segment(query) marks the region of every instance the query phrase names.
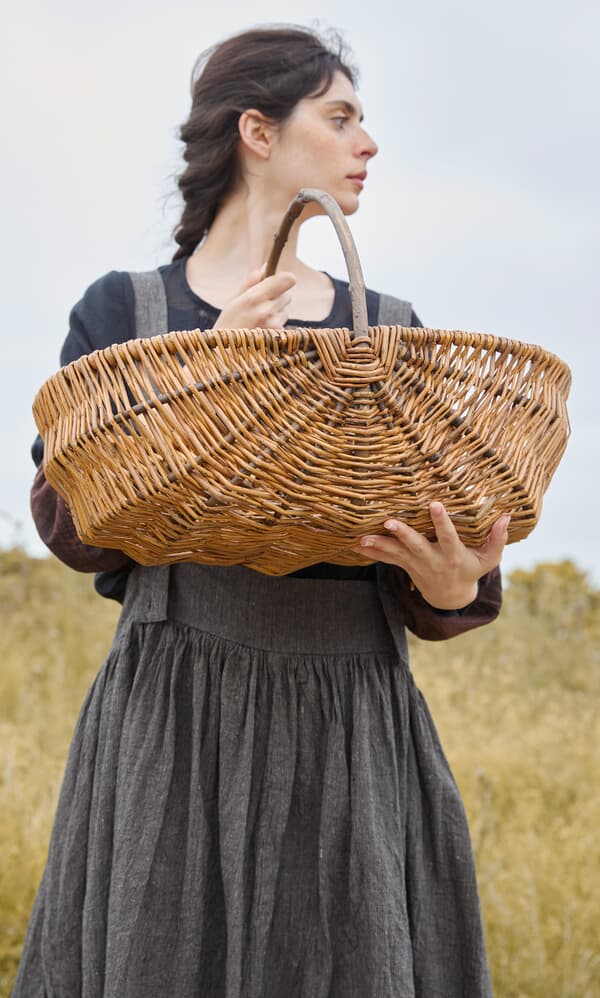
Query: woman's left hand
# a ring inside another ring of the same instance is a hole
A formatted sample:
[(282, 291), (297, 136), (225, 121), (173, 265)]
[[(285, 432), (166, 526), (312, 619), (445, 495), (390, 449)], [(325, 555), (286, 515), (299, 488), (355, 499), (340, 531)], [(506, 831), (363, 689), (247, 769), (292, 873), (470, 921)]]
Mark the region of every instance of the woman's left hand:
[(437, 540), (433, 542), (407, 525), (394, 518), (387, 520), (384, 525), (392, 535), (367, 535), (361, 538), (360, 545), (351, 549), (374, 560), (401, 567), (408, 573), (414, 585), (429, 604), (438, 609), (460, 609), (470, 604), (477, 596), (479, 579), (500, 563), (507, 536), (510, 516), (504, 515), (495, 522), (484, 544), (478, 548), (468, 548), (461, 541), (450, 517), (441, 502), (434, 502), (429, 505)]

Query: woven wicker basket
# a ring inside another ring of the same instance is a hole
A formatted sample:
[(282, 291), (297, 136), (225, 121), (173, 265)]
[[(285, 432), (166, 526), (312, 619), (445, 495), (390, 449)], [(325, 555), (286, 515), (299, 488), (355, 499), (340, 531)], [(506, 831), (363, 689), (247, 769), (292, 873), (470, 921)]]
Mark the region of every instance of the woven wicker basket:
[(308, 201), (319, 200), (336, 227), (349, 268), (354, 329), (245, 329), (177, 332), (123, 343), (85, 356), (63, 368), (43, 385), (34, 402), (34, 415), (45, 444), (45, 477), (68, 502), (78, 533), (84, 542), (122, 549), (141, 564), (195, 561), (213, 564), (243, 564), (269, 574), (283, 574), (322, 560), (351, 566), (370, 562), (350, 549), (364, 532), (383, 532), (385, 518), (395, 515), (433, 539), (428, 502), (443, 501), (464, 543), (481, 545), (494, 521), (504, 512), (512, 513), (508, 542), (524, 538), (537, 523), (543, 495), (566, 446), (569, 429), (566, 407), (571, 375), (565, 363), (539, 347), (484, 334), (402, 327), (368, 327), (364, 283), (352, 237), (336, 201), (320, 191), (303, 190), (291, 204), (274, 244), (266, 273), (273, 273), (291, 226)]

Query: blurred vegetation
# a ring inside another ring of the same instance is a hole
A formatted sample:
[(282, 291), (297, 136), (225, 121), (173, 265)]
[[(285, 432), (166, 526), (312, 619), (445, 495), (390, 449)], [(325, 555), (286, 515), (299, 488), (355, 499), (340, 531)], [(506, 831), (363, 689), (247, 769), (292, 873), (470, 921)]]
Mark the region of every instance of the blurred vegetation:
[[(429, 703), (468, 811), (476, 859), (496, 998), (594, 998), (600, 994), (600, 720), (600, 594), (577, 567), (565, 561), (511, 574), (500, 619), (493, 624), (443, 644), (411, 640), (412, 670)], [(0, 996), (8, 995), (45, 857), (52, 820), (69, 741), (83, 697), (110, 645), (119, 607), (95, 595), (91, 578), (69, 570), (53, 559), (32, 559), (18, 550), (0, 552), (0, 927)]]
[(0, 552), (0, 994), (6, 998), (14, 977), (33, 901), (45, 862), (52, 821), (70, 739), (82, 700), (111, 643), (119, 606), (94, 594), (92, 577), (73, 572), (54, 559), (34, 559), (17, 549)]
[(600, 994), (600, 748), (599, 698), (600, 688), (600, 594), (574, 564), (539, 564), (534, 571), (512, 573), (498, 621), (439, 646), (413, 641), (413, 672), (429, 703), (468, 812), (476, 862), (496, 998), (597, 998)]

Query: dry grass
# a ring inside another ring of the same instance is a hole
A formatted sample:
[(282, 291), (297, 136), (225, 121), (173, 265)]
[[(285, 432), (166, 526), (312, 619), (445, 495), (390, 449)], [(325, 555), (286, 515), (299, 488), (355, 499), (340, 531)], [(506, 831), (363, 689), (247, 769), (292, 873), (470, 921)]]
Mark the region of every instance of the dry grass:
[(15, 973), (29, 915), (46, 856), (49, 835), (68, 746), (82, 698), (112, 639), (118, 607), (94, 595), (91, 577), (75, 574), (53, 559), (29, 559), (17, 550), (0, 553), (0, 777), (0, 995), (7, 996)]
[(598, 708), (600, 687), (600, 597), (572, 564), (540, 565), (533, 573), (514, 572), (498, 622), (440, 646), (413, 642), (413, 671), (430, 705), (469, 814), (496, 995), (501, 998), (589, 998), (600, 995), (600, 826), (600, 729)]
[[(600, 994), (600, 806), (596, 789), (600, 784), (600, 739), (598, 701), (600, 682), (600, 596), (572, 564), (539, 566), (533, 573), (514, 573), (499, 622), (447, 643), (412, 642), (413, 672), (426, 695), (470, 814), (496, 998), (591, 998)], [(14, 550), (0, 556), (0, 996), (9, 992), (37, 884), (41, 873), (68, 743), (83, 696), (110, 643), (119, 607), (94, 595), (90, 578), (69, 571), (54, 560), (33, 560)]]

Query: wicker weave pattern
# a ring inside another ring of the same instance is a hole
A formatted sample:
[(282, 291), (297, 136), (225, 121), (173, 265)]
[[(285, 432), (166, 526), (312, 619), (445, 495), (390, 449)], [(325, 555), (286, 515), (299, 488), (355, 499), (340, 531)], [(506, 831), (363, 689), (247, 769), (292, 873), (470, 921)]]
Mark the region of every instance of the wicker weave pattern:
[(46, 448), (46, 475), (53, 486), (69, 500), (77, 529), (86, 542), (122, 548), (144, 565), (189, 560), (218, 564), (240, 563), (276, 575), (319, 561), (358, 564), (368, 562), (349, 549), (363, 532), (382, 532), (385, 518), (396, 514), (432, 539), (428, 503), (437, 498), (446, 504), (465, 543), (480, 544), (501, 512), (512, 512), (509, 541), (525, 538), (538, 520), (542, 497), (564, 449), (568, 432), (565, 402), (571, 378), (566, 364), (537, 347), (482, 334), (396, 327), (370, 328), (369, 339), (350, 339), (349, 330), (238, 330), (178, 332), (122, 344), (81, 358), (50, 379), (37, 396), (34, 413)]
[(49, 379), (34, 400), (34, 417), (45, 443), (46, 478), (69, 503), (78, 533), (85, 542), (122, 549), (143, 565), (193, 560), (210, 564), (243, 564), (270, 574), (282, 574), (321, 561), (350, 565), (370, 562), (350, 549), (364, 532), (382, 532), (385, 519), (394, 514), (430, 538), (435, 538), (427, 507), (432, 500), (444, 501), (464, 542), (481, 545), (492, 523), (504, 512), (512, 513), (508, 541), (523, 539), (537, 523), (543, 495), (564, 450), (569, 430), (566, 405), (571, 373), (561, 360), (538, 347), (483, 334), (385, 326), (368, 329), (363, 277), (352, 237), (336, 201), (321, 191), (304, 190), (291, 203), (273, 245), (265, 273), (273, 273), (292, 224), (308, 201), (318, 201), (333, 220), (348, 265), (354, 329), (232, 330), (175, 332), (131, 341), (80, 358)]

